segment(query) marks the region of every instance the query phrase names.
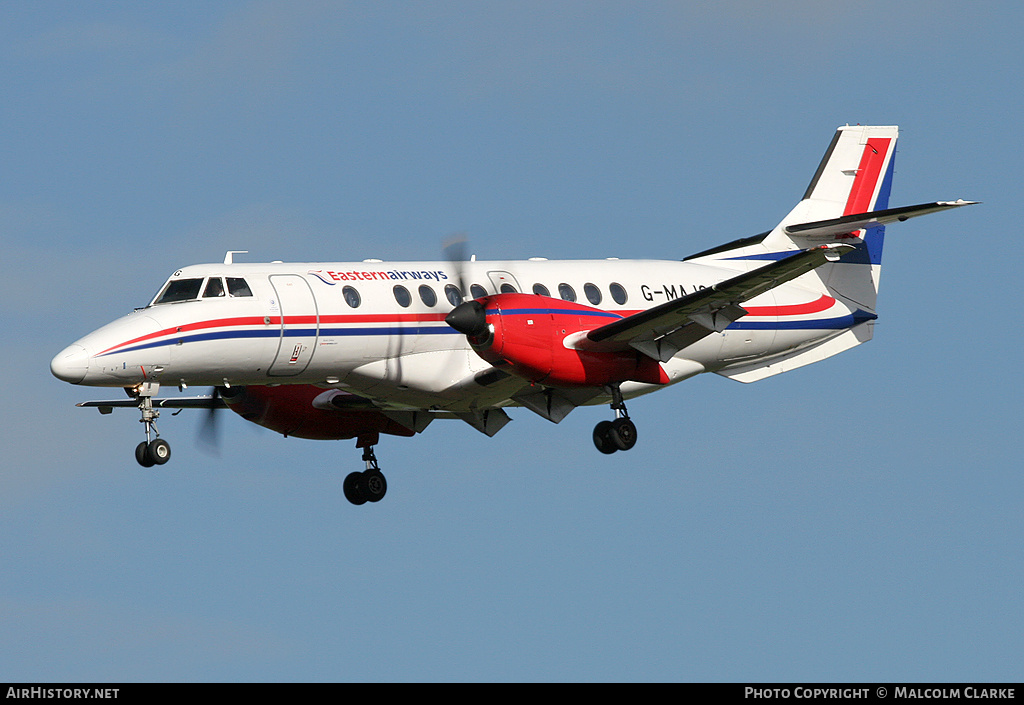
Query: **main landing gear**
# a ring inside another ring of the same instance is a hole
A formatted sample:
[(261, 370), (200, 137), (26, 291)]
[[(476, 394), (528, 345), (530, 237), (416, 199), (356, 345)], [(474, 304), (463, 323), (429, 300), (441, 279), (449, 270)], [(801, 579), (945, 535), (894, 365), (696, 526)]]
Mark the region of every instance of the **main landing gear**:
[(601, 453), (611, 454), (619, 450), (630, 450), (637, 442), (637, 430), (635, 424), (630, 420), (618, 385), (611, 386), (612, 399), (611, 408), (615, 411), (616, 418), (612, 421), (605, 420), (598, 423), (595, 427), (593, 433), (594, 444)]
[(159, 415), (159, 411), (154, 408), (152, 402), (152, 397), (159, 390), (159, 385), (154, 383), (146, 383), (135, 389), (130, 388), (126, 389), (130, 395), (135, 396), (139, 401), (139, 407), (142, 417), (139, 421), (145, 425), (146, 441), (141, 442), (135, 449), (135, 459), (142, 467), (151, 467), (155, 465), (163, 465), (170, 459), (171, 451), (169, 443), (159, 437), (159, 433), (155, 422)]
[(365, 463), (366, 470), (349, 473), (343, 483), (343, 491), (347, 500), (355, 505), (361, 505), (367, 502), (378, 502), (383, 498), (387, 490), (387, 482), (379, 467), (372, 447), (380, 439), (375, 433), (373, 438), (360, 436), (356, 446), (364, 448), (362, 458)]

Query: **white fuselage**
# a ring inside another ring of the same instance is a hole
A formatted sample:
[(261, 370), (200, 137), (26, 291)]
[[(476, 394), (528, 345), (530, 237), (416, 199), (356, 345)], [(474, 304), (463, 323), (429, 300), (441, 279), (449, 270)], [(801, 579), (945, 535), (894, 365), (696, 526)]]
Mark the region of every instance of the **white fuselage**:
[[(546, 290), (555, 299), (575, 296), (576, 302), (624, 317), (735, 276), (738, 270), (678, 261), (597, 260), (571, 261), (528, 260), (499, 262), (407, 262), (216, 264), (193, 265), (175, 272), (154, 302), (81, 338), (53, 359), (53, 374), (69, 382), (92, 386), (129, 387), (150, 381), (164, 386), (310, 384), (346, 389), (396, 407), (460, 410), (509, 404), (514, 385), (473, 384), (474, 377), (491, 368), (444, 319), (457, 302), (446, 297), (446, 286), (480, 286), (464, 298), (500, 293), (503, 286), (526, 293)], [(855, 309), (796, 281), (776, 288), (744, 304), (749, 313), (722, 333), (715, 333), (682, 350), (662, 365), (671, 382), (799, 349), (834, 336), (855, 325)], [(626, 383), (622, 392), (630, 397), (657, 388), (653, 385)]]

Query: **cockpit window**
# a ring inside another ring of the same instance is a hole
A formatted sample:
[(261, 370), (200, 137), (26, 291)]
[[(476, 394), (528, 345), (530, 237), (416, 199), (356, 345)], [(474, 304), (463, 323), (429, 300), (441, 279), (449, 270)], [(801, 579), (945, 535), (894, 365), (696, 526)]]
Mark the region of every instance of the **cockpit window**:
[(179, 302), (197, 299), (203, 282), (203, 278), (171, 280), (154, 302), (154, 305)]
[(226, 280), (230, 296), (235, 297), (249, 297), (253, 296), (252, 292), (244, 279), (240, 278), (234, 278), (228, 277)]
[(223, 282), (220, 278), (215, 277), (209, 279), (203, 293), (203, 298), (224, 297), (225, 294)]

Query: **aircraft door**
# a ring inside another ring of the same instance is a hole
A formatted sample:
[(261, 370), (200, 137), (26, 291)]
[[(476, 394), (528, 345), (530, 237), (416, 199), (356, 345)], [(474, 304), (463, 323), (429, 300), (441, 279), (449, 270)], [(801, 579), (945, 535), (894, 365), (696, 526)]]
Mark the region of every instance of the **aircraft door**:
[(316, 302), (312, 291), (305, 279), (298, 275), (289, 274), (285, 275), (271, 275), (270, 280), (276, 294), (276, 301), (281, 323), (281, 336), (275, 359), (268, 372), (268, 376), (294, 376), (304, 371), (310, 363), (317, 344), (319, 328), (319, 317)]
[(509, 287), (512, 287), (512, 292), (523, 292), (513, 275), (510, 272), (493, 270), (487, 272), (488, 277), (494, 287), (496, 293), (509, 293)]

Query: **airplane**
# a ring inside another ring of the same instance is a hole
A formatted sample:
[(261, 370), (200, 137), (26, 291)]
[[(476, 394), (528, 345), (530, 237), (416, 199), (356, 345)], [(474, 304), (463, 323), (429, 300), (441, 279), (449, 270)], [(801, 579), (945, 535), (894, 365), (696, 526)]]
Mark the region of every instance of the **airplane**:
[[(127, 398), (79, 403), (108, 414), (116, 407), (138, 408), (146, 437), (135, 449), (136, 462), (145, 467), (167, 463), (172, 451), (155, 426), (161, 409), (207, 408), (211, 426), (219, 409), (228, 408), (247, 420), (288, 436), (313, 439), (355, 439), (365, 466), (343, 479), (343, 494), (353, 504), (375, 503), (384, 497), (388, 485), (373, 452), (382, 435), (414, 436), (436, 419), (461, 419), (491, 437), (511, 421), (506, 409), (521, 406), (556, 424), (578, 406), (609, 405), (611, 413), (591, 434), (597, 450), (605, 454), (631, 450), (639, 436), (625, 402), (709, 371), (746, 384), (818, 362), (872, 339), (885, 225), (977, 202), (958, 200), (889, 208), (898, 126), (839, 126), (802, 198), (775, 228), (676, 260), (555, 260), (481, 261), (464, 255), (465, 242), (450, 243), (445, 261), (393, 262), (239, 263), (230, 250), (222, 263), (192, 265), (176, 270), (148, 304), (76, 340), (51, 360), (51, 374), (70, 384), (125, 388)], [(213, 386), (212, 394), (158, 398), (161, 387)]]

